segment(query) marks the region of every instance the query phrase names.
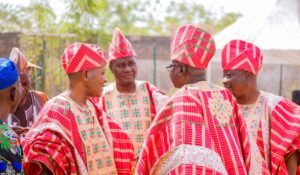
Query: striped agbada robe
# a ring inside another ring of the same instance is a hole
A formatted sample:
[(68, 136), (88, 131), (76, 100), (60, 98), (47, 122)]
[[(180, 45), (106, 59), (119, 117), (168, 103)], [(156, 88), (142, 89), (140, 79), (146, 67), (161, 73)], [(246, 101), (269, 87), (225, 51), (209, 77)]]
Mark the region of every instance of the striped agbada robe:
[[(248, 105), (239, 105), (241, 113), (245, 120), (247, 124), (248, 131), (253, 135), (256, 140), (258, 146), (261, 153), (267, 162), (272, 174), (288, 175), (288, 171), (285, 164), (285, 161), (291, 154), (300, 149), (300, 107), (295, 104), (289, 100), (273, 94), (261, 91), (259, 96), (257, 100), (254, 104)], [(299, 167), (297, 174), (300, 174)]]
[(98, 105), (113, 119), (125, 130), (126, 130), (131, 139), (134, 146), (135, 161), (134, 164), (136, 164), (143, 142), (151, 123), (155, 117), (156, 113), (169, 98), (161, 92), (158, 88), (151, 84), (147, 82), (143, 81), (135, 81), (136, 87), (136, 91), (133, 93), (120, 93), (117, 89), (115, 83), (112, 83), (104, 88), (103, 94), (100, 99)]
[(214, 174), (227, 174), (232, 175), (253, 174), (268, 174), (266, 163), (262, 158), (252, 138), (248, 137), (245, 122), (238, 113), (238, 107), (236, 101), (228, 90), (209, 83), (205, 81), (184, 86), (170, 99), (164, 107), (157, 115), (150, 128), (142, 149), (136, 172), (138, 174)]
[(87, 100), (86, 107), (81, 107), (68, 97), (62, 94), (46, 103), (39, 115), (38, 119), (35, 123), (22, 143), (24, 150), (25, 171), (29, 174), (38, 174), (41, 169), (36, 166), (33, 162), (38, 162), (44, 165), (54, 174), (78, 174), (82, 175), (89, 174), (105, 175), (122, 174), (131, 174), (131, 162), (133, 159), (133, 147), (127, 134), (101, 110), (97, 108), (94, 104)]
[[(262, 92), (261, 90), (260, 95), (255, 103), (251, 105), (239, 105), (240, 110), (242, 111), (242, 115), (246, 121), (248, 130), (254, 137), (262, 155), (267, 162), (271, 173), (281, 175), (287, 175), (288, 171), (286, 166), (285, 161), (289, 156), (300, 148), (300, 111), (299, 106), (288, 100), (270, 93)], [(239, 40), (231, 40), (226, 44), (222, 50), (222, 67), (223, 71), (237, 70), (249, 72), (257, 76), (262, 66), (263, 60), (263, 54), (258, 46), (250, 42)], [(297, 174), (300, 174), (299, 167)]]

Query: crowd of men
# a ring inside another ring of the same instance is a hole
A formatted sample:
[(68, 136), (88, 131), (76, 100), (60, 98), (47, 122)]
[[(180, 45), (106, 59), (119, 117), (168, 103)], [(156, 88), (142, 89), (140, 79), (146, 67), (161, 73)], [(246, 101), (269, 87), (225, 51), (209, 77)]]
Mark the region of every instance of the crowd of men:
[[(169, 174), (258, 175), (291, 175), (300, 174), (300, 106), (287, 99), (258, 89), (257, 84), (257, 76), (263, 64), (263, 54), (257, 45), (243, 40), (232, 40), (225, 45), (222, 51), (223, 88), (206, 80), (206, 69), (216, 50), (214, 39), (211, 34), (201, 27), (190, 25), (183, 25), (172, 35), (170, 56), (171, 64), (166, 67), (170, 74), (170, 78), (174, 86), (180, 89), (170, 98), (155, 86), (145, 81), (136, 80), (137, 70), (137, 55), (130, 43), (117, 27), (114, 31), (108, 55), (97, 45), (77, 42), (69, 45), (64, 51), (61, 58), (62, 66), (69, 79), (68, 89), (50, 100), (44, 92), (31, 90), (30, 73), (31, 69), (42, 69), (30, 62), (18, 48), (13, 48), (9, 58), (0, 58), (0, 174), (59, 175), (118, 175), (128, 175), (132, 174), (143, 175)], [(106, 85), (105, 73), (108, 67), (115, 77), (115, 82)]]

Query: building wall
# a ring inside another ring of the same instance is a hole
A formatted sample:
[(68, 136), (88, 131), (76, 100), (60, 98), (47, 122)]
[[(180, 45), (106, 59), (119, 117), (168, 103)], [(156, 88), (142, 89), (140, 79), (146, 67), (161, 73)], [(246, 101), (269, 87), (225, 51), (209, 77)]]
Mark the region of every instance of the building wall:
[[(145, 80), (157, 85), (158, 87), (166, 92), (173, 91), (173, 86), (169, 77), (169, 72), (164, 68), (170, 64), (170, 37), (151, 37), (131, 36), (127, 36), (128, 39), (137, 53), (138, 74), (137, 78), (141, 80)], [(289, 64), (289, 62), (293, 62), (300, 57), (299, 51), (264, 51), (264, 65), (258, 77), (258, 85), (261, 90), (284, 96), (284, 97), (291, 98), (292, 91), (300, 88), (300, 65), (294, 64)], [(13, 47), (20, 47), (20, 41), (19, 37), (20, 33), (0, 33), (0, 57), (9, 57), (10, 52)], [(210, 71), (212, 72), (207, 74), (211, 76), (211, 81), (219, 85), (222, 85), (222, 71), (220, 61), (221, 56), (218, 50), (211, 64)], [(156, 73), (154, 73), (154, 53), (156, 56)], [(282, 81), (280, 81), (280, 74), (282, 68)], [(154, 76), (156, 76), (156, 84), (154, 81)]]
[[(280, 70), (281, 65), (275, 64), (265, 64), (261, 70), (258, 77), (258, 86), (261, 90), (283, 96), (290, 99), (292, 98), (292, 92), (297, 89), (300, 90), (300, 65), (282, 65), (282, 81), (280, 81)], [(171, 62), (167, 60), (157, 60), (156, 85), (160, 88), (168, 93), (173, 86), (169, 77), (169, 72), (164, 68)], [(138, 79), (143, 80), (149, 81), (149, 82), (153, 83), (153, 75), (154, 77), (153, 69), (154, 65), (152, 60), (148, 60), (138, 60)], [(222, 70), (220, 62), (211, 62), (211, 81), (216, 84), (223, 86), (222, 81)]]
[(13, 47), (20, 47), (19, 38), (19, 33), (11, 32), (13, 33), (0, 33), (0, 57), (4, 58), (8, 58)]

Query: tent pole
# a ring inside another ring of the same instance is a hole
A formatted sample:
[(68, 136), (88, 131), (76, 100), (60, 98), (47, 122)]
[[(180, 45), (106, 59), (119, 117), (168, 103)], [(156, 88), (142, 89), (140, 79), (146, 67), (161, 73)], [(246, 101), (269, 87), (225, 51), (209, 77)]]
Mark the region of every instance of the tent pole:
[(282, 96), (282, 78), (283, 70), (283, 66), (284, 65), (280, 64), (280, 74), (279, 87), (279, 96)]

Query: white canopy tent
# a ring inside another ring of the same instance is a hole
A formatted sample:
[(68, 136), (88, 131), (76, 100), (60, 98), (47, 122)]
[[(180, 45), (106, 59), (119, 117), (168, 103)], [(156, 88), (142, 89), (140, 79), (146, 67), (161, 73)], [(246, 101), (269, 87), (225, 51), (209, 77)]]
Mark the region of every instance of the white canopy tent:
[(300, 89), (300, 80), (299, 76), (300, 72), (300, 0), (278, 0), (271, 4), (269, 4), (273, 7), (259, 14), (243, 17), (219, 33), (214, 37), (217, 45), (217, 52), (212, 61), (211, 71), (209, 71), (209, 76), (213, 82), (220, 84), (222, 79), (220, 70), (221, 51), (225, 44), (234, 39), (242, 39), (253, 43), (260, 47), (263, 52), (264, 57), (263, 61), (264, 65), (259, 77), (259, 85), (261, 89), (291, 98), (291, 92), (296, 89)]

